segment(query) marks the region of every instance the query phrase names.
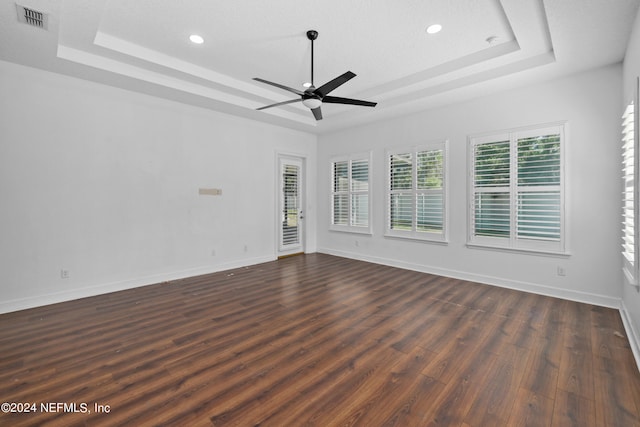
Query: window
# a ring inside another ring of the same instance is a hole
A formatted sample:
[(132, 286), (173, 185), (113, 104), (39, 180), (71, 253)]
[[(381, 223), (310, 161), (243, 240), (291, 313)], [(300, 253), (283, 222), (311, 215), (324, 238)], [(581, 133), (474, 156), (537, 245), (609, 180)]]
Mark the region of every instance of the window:
[(447, 241), (447, 210), (446, 185), (447, 141), (406, 150), (387, 151), (388, 171), (387, 216), (386, 235), (391, 236), (437, 241)]
[(637, 213), (638, 204), (636, 196), (636, 181), (638, 164), (637, 159), (635, 136), (635, 121), (634, 104), (630, 102), (623, 115), (622, 130), (622, 161), (623, 183), (623, 208), (622, 212), (623, 218), (622, 225), (623, 239), (622, 244), (623, 266), (623, 271), (628, 282), (633, 285), (637, 284), (638, 258), (638, 254), (637, 241), (635, 237), (635, 231), (637, 228)]
[(473, 245), (561, 253), (565, 252), (564, 221), (564, 179), (563, 174), (564, 124), (542, 128), (522, 129), (499, 134), (470, 138), (470, 185), (471, 191), (470, 210), (469, 243)]
[(369, 212), (370, 212), (369, 180), (370, 172), (370, 154), (360, 154), (334, 159), (331, 164), (332, 185), (331, 198), (332, 213), (331, 218), (331, 230), (366, 233), (371, 233)]

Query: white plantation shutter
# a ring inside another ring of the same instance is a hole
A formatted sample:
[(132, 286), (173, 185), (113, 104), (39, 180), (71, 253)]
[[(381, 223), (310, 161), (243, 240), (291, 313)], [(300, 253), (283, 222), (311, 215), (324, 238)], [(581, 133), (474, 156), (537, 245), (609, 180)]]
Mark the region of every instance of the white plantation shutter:
[(479, 236), (499, 237), (510, 236), (510, 166), (511, 162), (510, 149), (510, 142), (508, 141), (485, 142), (474, 145), (473, 157), (474, 161), (473, 185), (474, 189), (474, 209), (472, 213), (474, 235)]
[(331, 230), (370, 233), (370, 220), (369, 216), (370, 208), (369, 186), (370, 166), (370, 153), (347, 156), (341, 159), (334, 159), (331, 164), (332, 172), (331, 211), (332, 209)]
[(332, 223), (338, 225), (348, 225), (349, 217), (349, 162), (347, 161), (333, 163), (333, 218)]
[(411, 153), (402, 153), (400, 154), (391, 154), (390, 159), (390, 209), (389, 228), (393, 230), (412, 230), (413, 213), (412, 190), (413, 183), (412, 179), (413, 175), (412, 170), (413, 165)]
[(560, 241), (561, 203), (561, 196), (560, 185), (561, 181), (560, 132), (547, 135), (528, 136), (517, 140), (518, 157), (517, 159), (518, 199), (516, 227), (518, 238), (554, 241)]
[(564, 134), (563, 125), (542, 128), (519, 130), (501, 134), (470, 139), (471, 172), (470, 229), (469, 243), (480, 245), (551, 252), (565, 252), (563, 223), (564, 219), (563, 161), (562, 155)]
[(623, 184), (623, 193), (622, 230), (623, 234), (622, 241), (623, 271), (628, 282), (634, 285), (638, 283), (638, 243), (635, 234), (635, 230), (637, 230), (637, 211), (638, 203), (636, 195), (636, 181), (638, 174), (638, 166), (636, 145), (635, 138), (635, 117), (634, 104), (632, 103), (627, 106), (622, 118), (622, 162)]
[(444, 228), (444, 176), (443, 149), (434, 149), (422, 151), (416, 153), (416, 231), (421, 232), (425, 232), (442, 233)]
[(290, 245), (299, 243), (300, 239), (298, 223), (299, 193), (299, 168), (294, 165), (285, 165), (283, 172), (283, 182), (284, 186), (283, 191), (284, 202), (283, 211), (282, 234), (282, 245)]
[(444, 142), (416, 148), (409, 150), (387, 151), (388, 165), (387, 224), (386, 235), (426, 240), (445, 241), (446, 237), (446, 141)]
[(351, 225), (361, 227), (368, 227), (369, 221), (369, 160), (353, 160), (351, 163), (351, 202), (350, 217)]

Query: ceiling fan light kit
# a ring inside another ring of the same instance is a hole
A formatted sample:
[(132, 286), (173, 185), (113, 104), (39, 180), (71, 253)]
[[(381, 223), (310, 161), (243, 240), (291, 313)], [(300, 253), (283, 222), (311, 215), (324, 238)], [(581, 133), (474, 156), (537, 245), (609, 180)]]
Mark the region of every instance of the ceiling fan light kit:
[(320, 99), (316, 98), (307, 98), (302, 100), (303, 105), (311, 109), (313, 109), (317, 108), (321, 106), (322, 102)]
[(311, 43), (311, 81), (306, 90), (303, 91), (259, 78), (252, 79), (297, 94), (300, 98), (285, 101), (258, 108), (257, 110), (261, 110), (269, 108), (298, 102), (302, 102), (304, 106), (310, 109), (317, 121), (322, 119), (321, 105), (324, 103), (345, 104), (363, 106), (374, 107), (378, 104), (373, 102), (341, 97), (328, 96), (329, 93), (356, 76), (353, 72), (348, 71), (321, 86), (316, 88), (314, 84), (314, 41), (318, 36), (318, 32), (314, 30), (309, 30), (306, 34)]

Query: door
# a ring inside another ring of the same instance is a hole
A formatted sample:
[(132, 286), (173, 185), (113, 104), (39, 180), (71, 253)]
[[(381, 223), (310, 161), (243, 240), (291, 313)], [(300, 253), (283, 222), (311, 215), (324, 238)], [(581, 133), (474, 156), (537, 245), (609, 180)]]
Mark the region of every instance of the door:
[(278, 256), (285, 256), (304, 252), (304, 240), (303, 235), (304, 227), (302, 223), (304, 217), (302, 209), (303, 203), (303, 159), (285, 156), (279, 157), (279, 186), (280, 192), (277, 216), (278, 220), (279, 237)]

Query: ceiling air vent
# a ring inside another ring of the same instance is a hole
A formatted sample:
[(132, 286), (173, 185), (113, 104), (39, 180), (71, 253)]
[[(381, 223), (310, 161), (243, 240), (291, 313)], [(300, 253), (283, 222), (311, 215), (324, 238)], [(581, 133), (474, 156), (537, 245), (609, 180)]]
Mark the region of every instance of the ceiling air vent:
[(47, 29), (48, 23), (48, 15), (44, 13), (30, 8), (22, 5), (16, 4), (18, 19), (18, 21), (32, 26), (40, 28)]

